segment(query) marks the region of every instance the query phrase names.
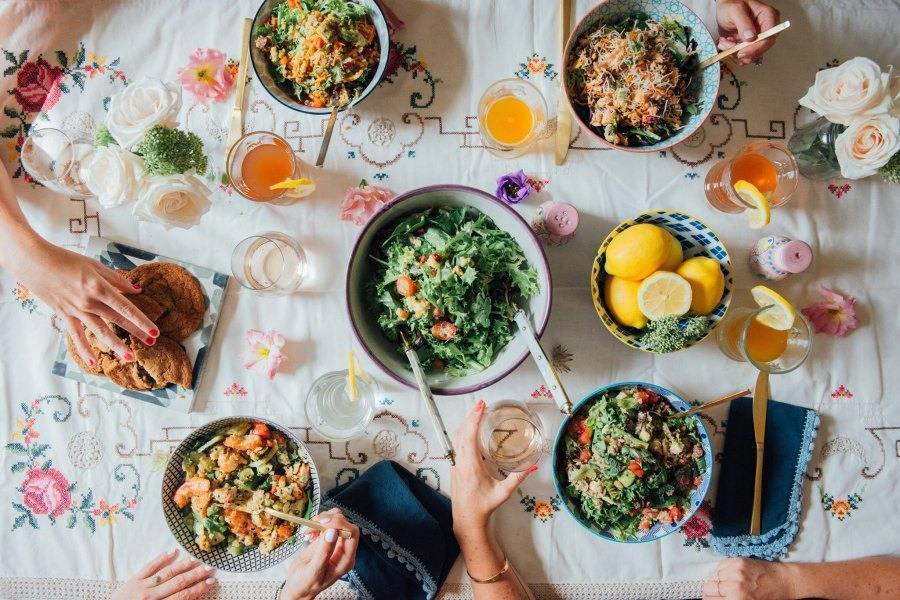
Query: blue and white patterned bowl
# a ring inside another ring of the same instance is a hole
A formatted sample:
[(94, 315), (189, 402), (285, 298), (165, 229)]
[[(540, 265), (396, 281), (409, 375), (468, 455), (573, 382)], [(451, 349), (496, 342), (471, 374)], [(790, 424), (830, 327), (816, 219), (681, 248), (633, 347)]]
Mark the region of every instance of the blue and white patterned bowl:
[[(640, 537), (630, 540), (617, 540), (610, 532), (588, 522), (582, 517), (580, 508), (566, 493), (567, 481), (565, 463), (565, 433), (572, 416), (566, 417), (560, 427), (555, 441), (552, 460), (554, 485), (568, 513), (583, 527), (604, 540), (628, 544), (650, 542), (656, 541), (678, 530), (690, 519), (703, 503), (712, 479), (713, 458), (711, 441), (701, 418), (693, 416), (704, 451), (705, 467), (701, 483), (690, 495), (690, 508), (680, 520), (670, 524), (656, 523), (651, 529), (640, 533)], [(640, 387), (654, 391), (666, 399), (676, 411), (686, 410), (692, 407), (679, 396), (668, 389), (652, 384), (641, 382), (622, 382), (612, 384), (599, 388), (582, 399), (573, 407), (572, 415), (576, 415), (582, 407), (604, 393), (630, 387)]]
[(701, 342), (713, 331), (724, 318), (730, 305), (734, 283), (733, 271), (728, 252), (718, 236), (704, 223), (695, 217), (675, 211), (658, 210), (645, 212), (634, 219), (626, 220), (613, 229), (600, 246), (592, 266), (590, 283), (593, 302), (596, 312), (606, 327), (619, 341), (632, 347), (646, 352), (657, 353), (641, 341), (642, 331), (621, 325), (614, 320), (606, 309), (603, 292), (605, 279), (608, 275), (605, 270), (606, 250), (613, 238), (618, 234), (635, 224), (648, 223), (663, 227), (681, 243), (685, 260), (698, 256), (705, 256), (718, 261), (725, 279), (724, 293), (719, 303), (709, 315), (710, 325), (707, 335), (687, 345), (689, 347)]
[(639, 146), (623, 146), (610, 143), (585, 118), (584, 108), (574, 102), (570, 91), (572, 87), (568, 65), (574, 58), (572, 54), (577, 40), (584, 34), (595, 29), (601, 24), (614, 22), (629, 15), (644, 13), (657, 20), (668, 16), (690, 29), (690, 35), (698, 44), (698, 54), (700, 62), (718, 53), (713, 37), (698, 15), (677, 0), (605, 0), (590, 10), (574, 28), (564, 50), (563, 81), (571, 111), (582, 127), (604, 145), (611, 148), (633, 152), (650, 152), (663, 150), (683, 141), (692, 135), (708, 117), (717, 99), (720, 77), (720, 64), (716, 63), (700, 72), (692, 87), (697, 93), (700, 111), (697, 115), (686, 115), (682, 129), (674, 135), (651, 145)]
[(190, 448), (194, 448), (199, 441), (207, 439), (220, 429), (242, 421), (256, 421), (266, 423), (271, 429), (283, 433), (289, 441), (296, 444), (304, 461), (310, 465), (311, 484), (310, 488), (311, 516), (319, 513), (321, 502), (321, 489), (317, 468), (308, 449), (299, 438), (287, 428), (263, 418), (247, 416), (235, 416), (215, 420), (194, 430), (172, 452), (165, 469), (161, 487), (161, 496), (164, 517), (172, 534), (185, 551), (205, 564), (225, 571), (245, 573), (267, 569), (285, 560), (302, 547), (297, 534), (280, 545), (270, 554), (263, 554), (257, 548), (248, 549), (236, 556), (227, 552), (227, 545), (223, 543), (206, 552), (196, 544), (193, 530), (185, 523), (182, 511), (174, 504), (173, 494), (184, 481), (184, 474), (180, 464)]

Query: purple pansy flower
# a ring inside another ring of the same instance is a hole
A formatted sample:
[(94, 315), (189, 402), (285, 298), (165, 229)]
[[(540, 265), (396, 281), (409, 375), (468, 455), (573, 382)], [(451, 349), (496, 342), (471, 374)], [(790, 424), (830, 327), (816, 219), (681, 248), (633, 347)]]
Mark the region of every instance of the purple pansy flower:
[(501, 200), (510, 204), (516, 204), (520, 202), (531, 193), (532, 189), (523, 170), (507, 174), (500, 177), (497, 181), (496, 196)]

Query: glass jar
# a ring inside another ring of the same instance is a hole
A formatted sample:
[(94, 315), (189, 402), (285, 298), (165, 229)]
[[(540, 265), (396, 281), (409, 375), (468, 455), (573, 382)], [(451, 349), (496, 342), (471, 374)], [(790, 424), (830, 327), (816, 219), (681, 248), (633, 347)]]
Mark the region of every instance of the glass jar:
[(837, 178), (841, 176), (840, 166), (835, 153), (835, 141), (838, 135), (845, 130), (845, 126), (831, 122), (822, 116), (814, 121), (796, 130), (788, 142), (788, 147), (794, 155), (800, 172), (805, 177), (815, 180), (824, 180)]

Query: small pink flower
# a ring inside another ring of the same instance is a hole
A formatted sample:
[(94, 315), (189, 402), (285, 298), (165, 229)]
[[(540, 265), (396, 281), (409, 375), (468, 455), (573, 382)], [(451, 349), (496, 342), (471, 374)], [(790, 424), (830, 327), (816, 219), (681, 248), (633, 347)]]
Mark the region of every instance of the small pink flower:
[(138, 501), (136, 498), (132, 498), (127, 501), (127, 507), (130, 508), (134, 508), (138, 505)]
[(245, 358), (244, 367), (248, 369), (256, 369), (265, 372), (269, 379), (274, 379), (276, 370), (287, 357), (281, 350), (285, 343), (284, 337), (274, 329), (266, 332), (251, 329), (247, 331), (248, 351)]
[(858, 327), (858, 320), (854, 306), (856, 299), (852, 296), (843, 296), (825, 287), (821, 287), (819, 291), (824, 300), (802, 310), (803, 314), (811, 321), (816, 332), (842, 337), (847, 335), (851, 331)]
[(370, 186), (364, 179), (358, 187), (348, 188), (340, 207), (340, 220), (350, 221), (359, 226), (363, 225), (376, 213), (389, 202), (393, 195), (388, 189), (377, 186)]
[(211, 101), (220, 102), (225, 100), (234, 86), (235, 78), (233, 70), (227, 67), (227, 56), (223, 53), (211, 48), (197, 48), (190, 57), (187, 66), (179, 70), (178, 77), (183, 88), (191, 94), (196, 102), (207, 104)]
[(37, 409), (40, 404), (41, 400), (38, 398), (36, 398), (31, 401), (31, 405), (32, 409)]

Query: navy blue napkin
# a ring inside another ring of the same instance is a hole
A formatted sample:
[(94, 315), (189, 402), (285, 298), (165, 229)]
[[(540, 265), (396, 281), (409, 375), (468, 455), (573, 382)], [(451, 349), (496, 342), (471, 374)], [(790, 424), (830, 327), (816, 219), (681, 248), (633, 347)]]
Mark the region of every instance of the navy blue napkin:
[(712, 525), (712, 546), (717, 552), (730, 556), (749, 556), (771, 560), (785, 556), (798, 531), (805, 471), (812, 453), (816, 431), (819, 421), (818, 414), (813, 410), (770, 400), (768, 404), (763, 472), (763, 489), (761, 523), (761, 535), (749, 536), (749, 525), (752, 509), (756, 452), (751, 399), (746, 397), (731, 402), (727, 424), (725, 442)]
[(361, 598), (386, 599), (432, 599), (444, 581), (459, 553), (459, 548), (453, 533), (450, 500), (395, 462), (386, 460), (378, 463), (357, 478), (330, 491), (323, 505), (324, 509), (339, 508), (350, 521), (359, 526), (362, 533), (355, 566), (346, 578)]

